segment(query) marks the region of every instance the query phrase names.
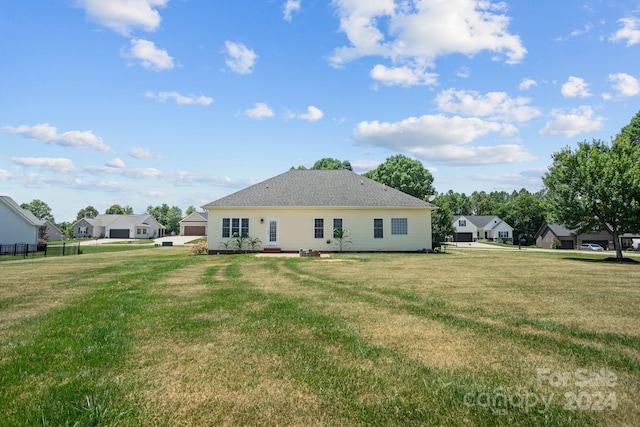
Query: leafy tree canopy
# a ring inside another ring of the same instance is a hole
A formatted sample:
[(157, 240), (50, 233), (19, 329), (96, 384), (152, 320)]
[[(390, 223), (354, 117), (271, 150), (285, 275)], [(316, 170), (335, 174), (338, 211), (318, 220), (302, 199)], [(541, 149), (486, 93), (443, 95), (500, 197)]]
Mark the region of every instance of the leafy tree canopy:
[(124, 211), (123, 207), (118, 204), (114, 204), (105, 210), (105, 214), (108, 214), (121, 215), (125, 214), (125, 209)]
[(388, 158), (375, 169), (363, 174), (364, 176), (389, 186), (420, 199), (425, 200), (436, 193), (432, 184), (434, 179), (431, 173), (424, 167), (420, 161), (399, 154)]
[(77, 220), (79, 220), (83, 218), (94, 218), (99, 214), (98, 210), (94, 207), (90, 205), (85, 208), (81, 209), (77, 214)]
[(640, 119), (637, 114), (630, 124), (616, 137), (611, 145), (599, 140), (581, 142), (575, 151), (568, 147), (552, 155), (553, 162), (543, 180), (547, 190), (547, 203), (553, 217), (570, 228), (583, 232), (598, 230), (608, 231), (613, 237), (617, 258), (622, 258), (622, 251), (618, 237), (625, 232), (640, 232), (640, 144), (633, 138), (639, 135), (637, 126)]
[(187, 216), (195, 212), (196, 212), (196, 208), (194, 206), (190, 205), (187, 209), (185, 213), (185, 216)]
[(179, 233), (180, 229), (179, 225), (179, 221), (183, 218), (182, 211), (179, 207), (175, 206), (170, 207), (166, 204), (162, 204), (161, 206), (147, 206), (147, 213), (152, 215), (156, 220), (166, 228), (167, 234), (175, 233)]
[(346, 169), (352, 171), (352, 166), (348, 160), (341, 161), (337, 159), (331, 158), (324, 158), (315, 162), (311, 169), (331, 169), (329, 170), (338, 169)]
[(38, 199), (34, 199), (31, 203), (24, 203), (20, 205), (21, 208), (29, 211), (37, 217), (37, 218), (50, 221), (50, 222), (56, 224), (50, 208), (48, 204)]

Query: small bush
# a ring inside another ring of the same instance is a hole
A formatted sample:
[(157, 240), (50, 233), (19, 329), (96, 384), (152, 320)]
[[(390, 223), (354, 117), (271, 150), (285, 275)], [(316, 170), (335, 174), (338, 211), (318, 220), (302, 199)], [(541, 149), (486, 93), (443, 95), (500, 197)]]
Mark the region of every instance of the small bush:
[(192, 244), (191, 251), (194, 255), (207, 255), (208, 253), (208, 247), (206, 242), (202, 241)]

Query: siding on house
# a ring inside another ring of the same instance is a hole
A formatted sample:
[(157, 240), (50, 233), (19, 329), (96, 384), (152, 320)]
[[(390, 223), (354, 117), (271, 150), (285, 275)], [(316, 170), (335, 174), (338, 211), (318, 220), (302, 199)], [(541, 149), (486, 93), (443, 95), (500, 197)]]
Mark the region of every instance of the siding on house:
[[(432, 248), (431, 223), (431, 212), (438, 207), (347, 170), (292, 170), (203, 206), (208, 212), (208, 246), (211, 253), (221, 249), (221, 242), (230, 239), (222, 236), (223, 218), (249, 218), (249, 236), (262, 240), (262, 248), (274, 246), (284, 251), (297, 251), (301, 249), (311, 249), (323, 251), (338, 251), (333, 234), (333, 218), (342, 218), (342, 228), (350, 232), (348, 251), (414, 251)], [(267, 231), (272, 220), (277, 221), (278, 229), (277, 242), (270, 246)], [(397, 223), (406, 224), (406, 234), (392, 234), (392, 221), (395, 217)], [(322, 238), (315, 238), (315, 219), (324, 219)], [(374, 219), (382, 219), (382, 238), (374, 238)]]
[(44, 221), (37, 218), (29, 211), (21, 208), (13, 199), (7, 196), (0, 196), (0, 244), (14, 244), (18, 243), (37, 244), (40, 226), (44, 225)]
[[(269, 246), (267, 232), (270, 218), (278, 221), (278, 247), (284, 251), (297, 251), (301, 249), (312, 249), (322, 251), (338, 251), (338, 243), (333, 237), (333, 218), (342, 218), (343, 229), (349, 230), (349, 242), (344, 249), (352, 251), (415, 251), (432, 248), (431, 219), (423, 210), (389, 209), (342, 208), (338, 209), (306, 208), (240, 208), (211, 210), (209, 216), (208, 236), (209, 248), (213, 252), (222, 248), (221, 243), (230, 239), (222, 237), (222, 218), (249, 218), (249, 237), (261, 239), (263, 249)], [(391, 229), (391, 218), (407, 218), (407, 234), (393, 235)], [(383, 238), (374, 238), (374, 219), (383, 219)], [(315, 238), (315, 219), (324, 219), (323, 238)]]

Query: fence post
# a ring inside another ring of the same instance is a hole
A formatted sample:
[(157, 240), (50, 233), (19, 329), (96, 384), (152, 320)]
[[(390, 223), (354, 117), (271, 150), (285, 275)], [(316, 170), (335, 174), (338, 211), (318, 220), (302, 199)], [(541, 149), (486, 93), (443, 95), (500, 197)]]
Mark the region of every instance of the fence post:
[(63, 242), (62, 247), (62, 256), (65, 256), (65, 252), (66, 244), (67, 243)]

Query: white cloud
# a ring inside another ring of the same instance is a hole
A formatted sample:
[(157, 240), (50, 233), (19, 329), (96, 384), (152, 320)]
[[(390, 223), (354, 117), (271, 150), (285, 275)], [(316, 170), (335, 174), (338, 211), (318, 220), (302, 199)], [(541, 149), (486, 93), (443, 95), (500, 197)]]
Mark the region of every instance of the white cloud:
[(6, 180), (12, 177), (14, 175), (10, 172), (5, 170), (0, 169), (0, 179)]
[(115, 158), (110, 161), (109, 161), (105, 164), (109, 167), (116, 168), (123, 168), (125, 167), (125, 163), (119, 158)]
[(537, 82), (535, 80), (528, 78), (524, 78), (526, 79), (523, 79), (519, 86), (519, 89), (525, 91), (523, 90), (528, 90), (535, 86), (537, 86)]
[(183, 95), (179, 93), (174, 91), (168, 92), (160, 92), (156, 94), (150, 91), (145, 92), (145, 97), (152, 99), (155, 99), (159, 102), (165, 102), (169, 99), (173, 99), (178, 105), (198, 105), (207, 106), (214, 102), (212, 98), (202, 95), (198, 96), (194, 95)]
[(165, 174), (161, 171), (155, 168), (129, 168), (109, 166), (95, 166), (91, 165), (85, 167), (84, 170), (89, 173), (96, 175), (103, 174), (113, 174), (135, 179), (151, 179), (163, 177)]
[(287, 0), (284, 6), (283, 19), (287, 21), (291, 21), (292, 18), (292, 14), (299, 11), (301, 7), (301, 0)]
[(600, 116), (596, 116), (590, 106), (582, 106), (566, 114), (561, 110), (556, 109), (552, 111), (553, 120), (548, 122), (538, 135), (545, 137), (550, 136), (557, 136), (572, 137), (582, 133), (591, 132), (603, 129), (604, 118)]
[(155, 155), (150, 151), (146, 149), (139, 147), (131, 147), (127, 152), (128, 155), (135, 158), (142, 159), (155, 158), (159, 158), (160, 156)]
[(493, 133), (511, 133), (514, 127), (476, 118), (450, 117), (440, 114), (417, 117), (411, 117), (401, 121), (393, 123), (373, 121), (359, 123), (353, 133), (354, 138), (358, 143), (382, 147), (399, 152), (407, 152), (428, 161), (455, 165), (468, 164), (489, 164), (526, 161), (535, 158), (520, 145), (472, 146), (465, 145), (480, 137)]
[(228, 56), (226, 60), (227, 66), (232, 70), (240, 74), (251, 74), (258, 56), (254, 51), (246, 47), (244, 44), (227, 41), (225, 42), (226, 52)]
[(570, 76), (567, 82), (562, 86), (561, 91), (562, 95), (567, 98), (574, 97), (579, 97), (581, 98), (590, 97), (589, 86), (584, 79), (574, 76)]
[(410, 86), (417, 85), (432, 85), (437, 83), (437, 74), (428, 72), (424, 69), (418, 69), (414, 67), (405, 66), (388, 68), (384, 65), (378, 64), (371, 70), (370, 75), (373, 79), (389, 86), (394, 85)]
[(173, 58), (165, 50), (157, 48), (154, 42), (142, 39), (132, 39), (130, 50), (122, 50), (122, 56), (129, 59), (134, 59), (139, 61), (143, 67), (156, 71), (168, 70), (174, 68)]
[(285, 113), (286, 118), (291, 119), (299, 119), (308, 121), (313, 122), (317, 121), (323, 118), (324, 114), (321, 110), (314, 106), (309, 106), (306, 113), (297, 114), (292, 112)]
[(50, 170), (57, 173), (66, 174), (75, 172), (76, 168), (74, 164), (71, 160), (65, 158), (31, 157), (14, 157), (11, 161), (15, 164), (24, 167), (34, 167), (36, 168)]
[(340, 19), (340, 28), (348, 37), (350, 44), (336, 49), (330, 59), (332, 65), (338, 67), (361, 57), (370, 56), (379, 56), (387, 58), (393, 63), (393, 68), (409, 67), (418, 70), (418, 75), (425, 75), (424, 70), (433, 66), (436, 59), (441, 56), (457, 53), (472, 56), (485, 50), (506, 55), (506, 63), (518, 63), (524, 58), (526, 51), (519, 36), (509, 33), (508, 28), (510, 19), (504, 15), (505, 3), (492, 3), (488, 1), (464, 0), (452, 0), (445, 2), (438, 0), (423, 0), (419, 2), (402, 2), (398, 4), (393, 0), (366, 1), (362, 0), (334, 0)]
[(539, 109), (529, 106), (531, 99), (522, 97), (512, 98), (505, 92), (490, 92), (484, 95), (474, 91), (470, 91), (449, 89), (441, 92), (437, 95), (436, 100), (440, 111), (469, 116), (486, 117), (492, 120), (499, 120), (521, 122), (528, 121), (542, 114)]
[(132, 28), (140, 28), (146, 31), (155, 31), (159, 26), (161, 21), (161, 17), (156, 9), (165, 6), (169, 0), (76, 0), (78, 5), (85, 10), (90, 19), (123, 35), (128, 36)]
[(357, 161), (350, 162), (354, 171), (362, 172), (366, 172), (371, 170), (377, 168), (382, 162), (374, 160), (355, 160)]
[(614, 36), (611, 37), (611, 40), (615, 41), (619, 41), (626, 40), (626, 45), (631, 46), (640, 43), (640, 19), (635, 17), (629, 17), (627, 18), (621, 18), (618, 22), (622, 24), (622, 28), (616, 32)]
[(92, 131), (70, 131), (58, 133), (57, 128), (45, 123), (32, 126), (23, 125), (16, 128), (9, 126), (2, 128), (9, 133), (21, 135), (31, 139), (43, 142), (54, 142), (62, 146), (76, 148), (91, 148), (103, 152), (107, 152), (111, 149), (102, 142), (102, 138), (94, 135)]
[(615, 74), (609, 74), (608, 80), (612, 82), (613, 88), (622, 96), (628, 96), (626, 97), (634, 96), (640, 94), (640, 81), (634, 77), (628, 74), (624, 73), (619, 73)]
[(245, 110), (244, 114), (249, 117), (257, 119), (268, 118), (274, 117), (274, 113), (272, 109), (265, 103), (255, 103), (254, 108)]

